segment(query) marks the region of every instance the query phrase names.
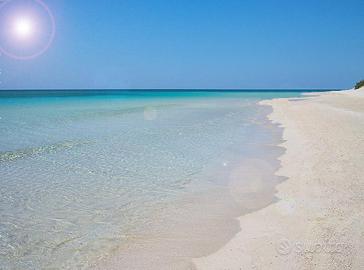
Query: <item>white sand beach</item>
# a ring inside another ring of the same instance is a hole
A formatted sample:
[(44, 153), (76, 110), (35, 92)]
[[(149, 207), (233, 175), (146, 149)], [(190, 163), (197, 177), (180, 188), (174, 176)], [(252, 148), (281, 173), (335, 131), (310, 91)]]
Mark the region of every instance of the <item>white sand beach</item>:
[(262, 102), (262, 104), (274, 107), (270, 119), (284, 127), (283, 137), (285, 141), (282, 145), (287, 151), (281, 156), (281, 167), (275, 174), (286, 177), (287, 180), (278, 185), (276, 194), (278, 201), (262, 209), (239, 218), (241, 231), (221, 249), (208, 256), (194, 259), (194, 263), (197, 269), (219, 270), (258, 269), (364, 269), (364, 88), (356, 90), (330, 92), (296, 99), (278, 99)]

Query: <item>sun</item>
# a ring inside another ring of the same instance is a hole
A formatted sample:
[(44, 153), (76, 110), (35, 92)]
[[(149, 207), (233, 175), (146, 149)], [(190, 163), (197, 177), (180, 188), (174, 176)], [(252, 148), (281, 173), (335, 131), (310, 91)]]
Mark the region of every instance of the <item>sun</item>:
[(34, 26), (33, 22), (29, 18), (21, 17), (19, 18), (17, 18), (14, 22), (14, 32), (15, 36), (21, 39), (27, 39), (31, 37), (34, 32)]
[(19, 60), (31, 60), (41, 55), (49, 49), (54, 40), (56, 29), (55, 19), (52, 12), (45, 3), (41, 0), (0, 0), (0, 55), (4, 55)]

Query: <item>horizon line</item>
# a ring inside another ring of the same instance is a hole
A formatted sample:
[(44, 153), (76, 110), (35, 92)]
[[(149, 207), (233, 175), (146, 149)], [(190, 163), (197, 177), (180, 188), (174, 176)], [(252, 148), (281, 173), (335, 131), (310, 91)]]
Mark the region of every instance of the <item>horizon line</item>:
[(51, 89), (44, 88), (40, 89), (32, 88), (26, 89), (0, 89), (0, 91), (273, 91), (271, 90), (278, 91), (331, 91), (348, 90), (341, 88), (49, 88)]

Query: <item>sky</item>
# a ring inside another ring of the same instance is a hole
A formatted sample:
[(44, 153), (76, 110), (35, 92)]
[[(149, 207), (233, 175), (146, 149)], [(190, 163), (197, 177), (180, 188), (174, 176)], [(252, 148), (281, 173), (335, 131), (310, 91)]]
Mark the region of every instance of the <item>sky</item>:
[(330, 89), (351, 88), (356, 82), (364, 78), (364, 0), (304, 0), (300, 1), (216, 0), (115, 0), (89, 1), (43, 0), (55, 16), (56, 32), (52, 45), (41, 56), (28, 60), (17, 60), (2, 54), (0, 58), (0, 89), (165, 89), (316, 89), (321, 88)]

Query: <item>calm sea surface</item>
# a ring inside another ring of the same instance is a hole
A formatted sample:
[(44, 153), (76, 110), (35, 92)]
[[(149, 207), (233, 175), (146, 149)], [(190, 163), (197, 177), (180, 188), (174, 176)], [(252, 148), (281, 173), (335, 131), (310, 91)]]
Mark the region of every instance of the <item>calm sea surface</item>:
[[(273, 161), (276, 157), (273, 150), (261, 147), (276, 144), (280, 139), (280, 130), (265, 118), (270, 111), (269, 107), (257, 105), (259, 100), (277, 97), (294, 97), (301, 94), (296, 92), (197, 92), (67, 91), (22, 91), (10, 92), (0, 91), (0, 269), (82, 269), (92, 266), (114, 255), (127, 266), (127, 258), (122, 256), (124, 250), (127, 255), (136, 242), (147, 235), (151, 238), (167, 224), (169, 228), (176, 226), (171, 232), (178, 231), (179, 221), (174, 221), (175, 216), (191, 215), (196, 219), (201, 215), (192, 212), (194, 199), (206, 196), (204, 211), (213, 213), (215, 207), (207, 194), (224, 194), (231, 178), (229, 173), (237, 167), (240, 161), (254, 157)], [(192, 207), (183, 207), (184, 214), (178, 205), (182, 202)], [(171, 243), (175, 247), (179, 243)]]

